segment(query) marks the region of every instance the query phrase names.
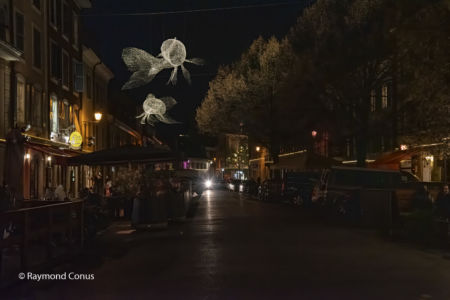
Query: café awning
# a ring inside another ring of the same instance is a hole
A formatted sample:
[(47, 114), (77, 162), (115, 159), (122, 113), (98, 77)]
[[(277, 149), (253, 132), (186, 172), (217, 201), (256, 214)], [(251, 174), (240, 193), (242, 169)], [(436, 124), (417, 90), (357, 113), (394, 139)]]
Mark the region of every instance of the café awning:
[(412, 148), (414, 149), (402, 150), (398, 150), (384, 155), (380, 157), (373, 162), (368, 164), (368, 168), (388, 169), (393, 170), (400, 170), (400, 162), (404, 160), (409, 160), (415, 155), (419, 154), (424, 149), (418, 148)]
[(77, 156), (68, 159), (68, 163), (71, 165), (112, 165), (132, 163), (168, 162), (176, 160), (176, 154), (167, 150), (147, 147), (135, 146), (124, 146), (122, 147), (114, 148), (97, 151), (90, 153)]

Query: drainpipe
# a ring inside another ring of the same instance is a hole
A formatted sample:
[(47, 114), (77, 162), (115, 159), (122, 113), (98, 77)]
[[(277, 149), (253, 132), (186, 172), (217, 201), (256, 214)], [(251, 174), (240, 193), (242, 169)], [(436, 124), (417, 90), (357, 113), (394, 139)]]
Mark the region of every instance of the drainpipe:
[[(10, 108), (9, 115), (10, 119), (9, 122), (12, 129), (16, 126), (16, 116), (15, 112), (16, 108), (16, 93), (17, 95), (16, 86), (16, 79), (15, 62), (11, 62), (10, 67), (11, 67), (10, 74)], [(11, 0), (9, 2), (9, 26), (10, 30), (9, 33), (10, 37), (10, 41), (14, 41), (14, 35), (15, 25), (13, 19), (14, 21), (14, 2), (15, 1)]]

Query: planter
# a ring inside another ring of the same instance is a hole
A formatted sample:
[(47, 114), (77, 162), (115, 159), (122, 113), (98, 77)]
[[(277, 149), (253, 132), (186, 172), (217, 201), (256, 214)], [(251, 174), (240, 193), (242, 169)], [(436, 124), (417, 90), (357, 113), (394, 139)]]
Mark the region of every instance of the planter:
[(133, 201), (132, 218), (132, 226), (136, 228), (148, 229), (151, 228), (166, 228), (168, 222), (167, 211), (166, 198), (164, 195), (158, 196), (153, 195), (147, 198), (136, 197)]
[(178, 222), (185, 221), (189, 209), (190, 203), (190, 199), (191, 199), (189, 190), (185, 190), (184, 192), (178, 192), (170, 193), (168, 201), (168, 215), (170, 220)]

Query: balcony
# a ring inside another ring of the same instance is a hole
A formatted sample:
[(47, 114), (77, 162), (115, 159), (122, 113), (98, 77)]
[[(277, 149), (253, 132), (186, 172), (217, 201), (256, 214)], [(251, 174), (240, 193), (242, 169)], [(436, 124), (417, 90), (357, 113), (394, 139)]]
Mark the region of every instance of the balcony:
[(4, 25), (0, 19), (0, 58), (5, 60), (8, 61), (21, 61), (22, 59), (22, 52), (14, 47), (14, 46), (10, 44), (8, 40), (9, 30), (8, 26)]

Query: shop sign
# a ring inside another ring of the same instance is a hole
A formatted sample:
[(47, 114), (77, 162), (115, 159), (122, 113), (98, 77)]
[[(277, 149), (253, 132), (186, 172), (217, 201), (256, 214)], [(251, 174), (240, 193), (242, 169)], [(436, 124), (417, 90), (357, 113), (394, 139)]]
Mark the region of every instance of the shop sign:
[(71, 147), (75, 149), (79, 149), (81, 147), (82, 141), (82, 136), (79, 132), (75, 131), (73, 132), (72, 132), (69, 139), (69, 143)]

